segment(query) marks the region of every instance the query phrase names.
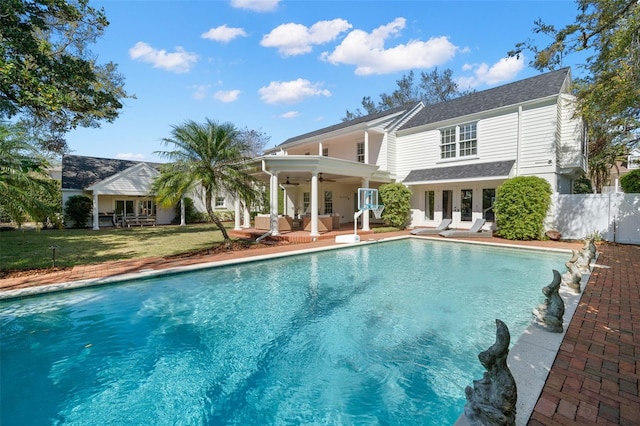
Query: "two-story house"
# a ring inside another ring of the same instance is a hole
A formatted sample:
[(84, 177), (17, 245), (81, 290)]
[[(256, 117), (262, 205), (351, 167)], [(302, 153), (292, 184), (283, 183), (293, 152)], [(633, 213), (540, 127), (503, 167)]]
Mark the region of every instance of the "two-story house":
[[(412, 214), (410, 226), (435, 226), (444, 218), (451, 218), (453, 227), (468, 228), (476, 218), (485, 218), (491, 227), (493, 220), (493, 204), (496, 190), (505, 179), (516, 176), (534, 175), (546, 179), (556, 193), (571, 193), (572, 181), (586, 171), (586, 144), (581, 120), (574, 116), (574, 98), (570, 92), (571, 79), (570, 69), (565, 68), (498, 87), (474, 93), (445, 102), (426, 106), (420, 103), (358, 118), (291, 138), (255, 159), (256, 175), (270, 186), (271, 192), (270, 209), (272, 218), (278, 215), (277, 193), (280, 187), (285, 191), (284, 215), (308, 217), (306, 229), (314, 236), (327, 227), (322, 216), (332, 216), (334, 222), (352, 222), (357, 208), (357, 188), (377, 188), (382, 184), (394, 181), (402, 182), (412, 190)], [(369, 213), (362, 216), (362, 229), (367, 230), (370, 225)], [(276, 236), (279, 232), (277, 221), (271, 220), (271, 230)]]

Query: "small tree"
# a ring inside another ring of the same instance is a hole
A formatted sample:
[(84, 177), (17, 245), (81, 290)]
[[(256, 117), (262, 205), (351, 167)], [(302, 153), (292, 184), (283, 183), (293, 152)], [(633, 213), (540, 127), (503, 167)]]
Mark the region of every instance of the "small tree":
[(640, 169), (636, 169), (626, 174), (620, 178), (620, 184), (622, 188), (625, 193), (640, 193)]
[(589, 194), (593, 193), (593, 190), (590, 179), (584, 175), (579, 178), (575, 180), (573, 187), (573, 194)]
[(496, 221), (498, 228), (497, 234), (504, 238), (512, 240), (534, 240), (543, 238), (544, 228), (544, 220), (551, 202), (551, 186), (545, 179), (534, 176), (520, 176), (505, 181), (497, 190), (494, 209)]
[(412, 194), (409, 188), (401, 183), (391, 183), (380, 186), (379, 191), (381, 202), (384, 206), (384, 210), (382, 214), (383, 221), (388, 225), (400, 228), (404, 228), (409, 220), (410, 214), (410, 199)]
[(89, 218), (92, 211), (92, 201), (88, 197), (80, 195), (76, 195), (69, 198), (66, 202), (64, 211), (65, 219), (73, 222), (73, 228), (82, 228), (86, 226), (87, 219)]

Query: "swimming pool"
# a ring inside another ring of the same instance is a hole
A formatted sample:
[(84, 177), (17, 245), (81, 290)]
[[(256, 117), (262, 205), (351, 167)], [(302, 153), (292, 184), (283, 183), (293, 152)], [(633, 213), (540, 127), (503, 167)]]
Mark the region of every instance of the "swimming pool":
[(542, 300), (541, 288), (552, 280), (552, 269), (561, 269), (568, 255), (408, 239), (169, 276), (0, 303), (1, 424), (363, 424), (451, 424), (459, 417), (465, 403), (464, 388), (483, 374), (476, 355), (494, 342), (496, 317), (508, 323), (513, 343), (531, 321), (531, 308)]

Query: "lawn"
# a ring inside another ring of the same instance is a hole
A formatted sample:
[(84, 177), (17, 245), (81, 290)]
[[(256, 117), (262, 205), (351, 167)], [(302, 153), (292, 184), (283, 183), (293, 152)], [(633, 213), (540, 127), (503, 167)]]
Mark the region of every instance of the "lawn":
[(170, 226), (102, 229), (98, 231), (85, 229), (45, 230), (17, 230), (0, 232), (0, 271), (46, 268), (52, 266), (52, 246), (56, 246), (56, 267), (69, 267), (77, 265), (136, 258), (173, 255), (214, 246), (223, 241), (222, 235), (213, 224), (197, 224), (184, 227)]

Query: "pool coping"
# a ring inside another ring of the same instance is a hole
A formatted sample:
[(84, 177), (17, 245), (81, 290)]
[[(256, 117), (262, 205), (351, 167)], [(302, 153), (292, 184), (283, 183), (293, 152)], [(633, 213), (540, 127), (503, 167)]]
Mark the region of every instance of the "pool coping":
[[(562, 287), (560, 293), (565, 303), (565, 314), (563, 318), (563, 333), (550, 333), (531, 323), (511, 348), (507, 361), (509, 367), (519, 389), (527, 389), (526, 393), (519, 392), (516, 410), (516, 425), (526, 425), (533, 412), (535, 405), (538, 400), (564, 337), (591, 274), (582, 274), (580, 294), (571, 292)], [(570, 249), (514, 245), (479, 241), (453, 239), (449, 240), (425, 236), (402, 235), (400, 236), (364, 240), (354, 244), (340, 244), (222, 260), (158, 269), (142, 269), (135, 272), (106, 277), (85, 279), (25, 288), (0, 291), (0, 301), (18, 300), (48, 293), (69, 291), (97, 286), (113, 284), (134, 279), (146, 279), (201, 270), (280, 258), (379, 243), (410, 238), (452, 243), (499, 247), (511, 249), (544, 252), (571, 253)], [(462, 412), (455, 425), (462, 426), (470, 424)], [(590, 272), (595, 265), (595, 258), (591, 264)], [(537, 305), (537, 301), (532, 301), (532, 309)]]

